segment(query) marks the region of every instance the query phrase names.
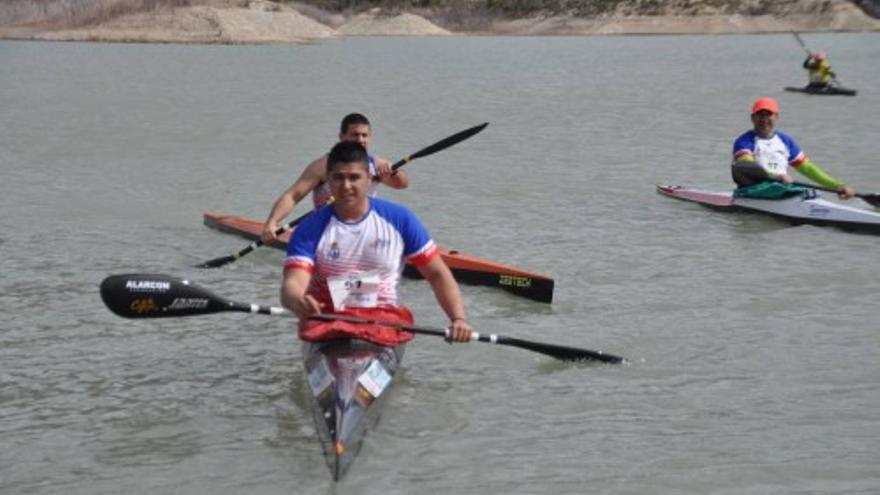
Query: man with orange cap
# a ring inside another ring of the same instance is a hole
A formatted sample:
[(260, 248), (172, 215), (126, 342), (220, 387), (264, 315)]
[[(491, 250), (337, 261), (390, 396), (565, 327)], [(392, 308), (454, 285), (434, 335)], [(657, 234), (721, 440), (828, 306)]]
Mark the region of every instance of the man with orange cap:
[(779, 105), (772, 97), (760, 97), (753, 103), (751, 117), (753, 128), (740, 136), (734, 141), (733, 152), (732, 178), (740, 188), (770, 181), (781, 182), (789, 185), (794, 181), (788, 173), (789, 166), (796, 170), (819, 185), (836, 190), (841, 198), (848, 199), (855, 195), (855, 190), (833, 177), (809, 159), (790, 136), (775, 129), (776, 123), (779, 117)]
[(808, 89), (820, 90), (825, 88), (834, 80), (836, 80), (836, 74), (832, 71), (825, 52), (817, 52), (808, 56), (803, 63), (803, 67), (809, 72), (809, 80)]

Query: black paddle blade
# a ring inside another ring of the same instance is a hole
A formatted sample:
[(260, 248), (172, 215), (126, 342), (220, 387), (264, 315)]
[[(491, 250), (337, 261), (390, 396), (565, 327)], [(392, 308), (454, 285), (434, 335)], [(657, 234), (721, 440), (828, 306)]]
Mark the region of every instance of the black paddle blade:
[(231, 255), (227, 255), (209, 260), (194, 266), (197, 268), (217, 268), (233, 262), (237, 259), (236, 257)]
[(866, 202), (875, 207), (880, 207), (880, 194), (876, 193), (869, 193), (865, 194), (857, 194), (857, 196)]
[[(216, 258), (202, 263), (196, 266), (196, 268), (217, 268), (233, 262), (264, 244), (263, 243), (262, 239), (258, 239), (236, 253), (235, 254)], [(276, 231), (276, 235), (280, 235), (290, 227), (285, 226), (280, 228)], [(295, 220), (294, 222), (300, 222), (304, 217), (305, 215)], [(292, 221), (290, 225), (294, 225)]]
[(101, 282), (100, 291), (103, 302), (113, 313), (126, 318), (148, 318), (171, 317), (200, 315), (232, 310), (230, 303), (222, 298), (185, 280), (158, 274), (121, 274), (108, 276)]
[[(515, 347), (539, 353), (564, 361), (597, 361), (605, 363), (618, 364), (624, 362), (624, 358), (603, 352), (529, 341), (516, 338), (485, 334), (479, 334), (478, 341), (482, 342)], [(374, 324), (402, 329), (416, 334), (431, 335), (441, 337), (446, 337), (446, 329), (413, 326), (395, 322), (384, 321), (334, 314), (319, 314), (308, 317), (308, 319), (327, 321), (337, 320), (355, 323)]]
[(529, 350), (550, 356), (563, 361), (596, 361), (613, 364), (621, 364), (624, 360), (622, 357), (598, 351), (570, 347), (529, 341), (508, 337), (499, 337), (497, 339), (497, 344), (502, 345), (507, 345)]
[(452, 146), (471, 137), (481, 131), (490, 124), (487, 122), (459, 132), (412, 154), (406, 159), (399, 162), (401, 166), (408, 161), (435, 153)]

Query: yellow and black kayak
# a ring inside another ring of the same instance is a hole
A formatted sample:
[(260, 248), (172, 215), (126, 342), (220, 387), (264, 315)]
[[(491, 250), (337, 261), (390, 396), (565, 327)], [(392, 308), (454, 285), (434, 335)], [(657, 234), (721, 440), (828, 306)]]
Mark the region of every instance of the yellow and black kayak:
[(819, 88), (807, 86), (801, 87), (784, 87), (785, 91), (809, 94), (814, 95), (832, 95), (853, 96), (857, 96), (857, 90), (847, 88), (840, 86), (832, 85), (829, 85)]

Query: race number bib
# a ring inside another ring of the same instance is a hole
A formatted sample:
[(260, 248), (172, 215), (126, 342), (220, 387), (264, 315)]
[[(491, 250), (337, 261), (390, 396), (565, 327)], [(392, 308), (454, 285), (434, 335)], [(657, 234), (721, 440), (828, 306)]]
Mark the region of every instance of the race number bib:
[(342, 275), (328, 278), (327, 281), (330, 294), (334, 307), (341, 310), (347, 307), (358, 307), (371, 308), (377, 306), (379, 285), (380, 279), (378, 273), (373, 271), (358, 274)]
[(785, 173), (787, 169), (787, 160), (783, 157), (778, 154), (773, 154), (768, 156), (765, 161), (761, 164), (764, 168), (770, 172), (775, 175), (779, 175)]
[(777, 139), (759, 141), (756, 147), (755, 154), (756, 161), (766, 170), (773, 175), (779, 175), (787, 172), (788, 162), (788, 156), (787, 151), (781, 141)]

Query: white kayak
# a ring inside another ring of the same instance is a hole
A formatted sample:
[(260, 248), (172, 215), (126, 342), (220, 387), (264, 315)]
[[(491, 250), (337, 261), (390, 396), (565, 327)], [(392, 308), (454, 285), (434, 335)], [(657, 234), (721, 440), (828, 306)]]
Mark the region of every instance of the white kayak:
[(823, 226), (831, 226), (850, 231), (875, 234), (880, 234), (880, 213), (826, 200), (817, 195), (811, 198), (796, 196), (780, 199), (734, 198), (732, 191), (720, 192), (686, 188), (681, 186), (657, 185), (657, 192), (665, 196), (697, 203), (715, 209), (725, 211), (744, 211), (762, 213), (785, 220), (795, 225), (807, 224)]

